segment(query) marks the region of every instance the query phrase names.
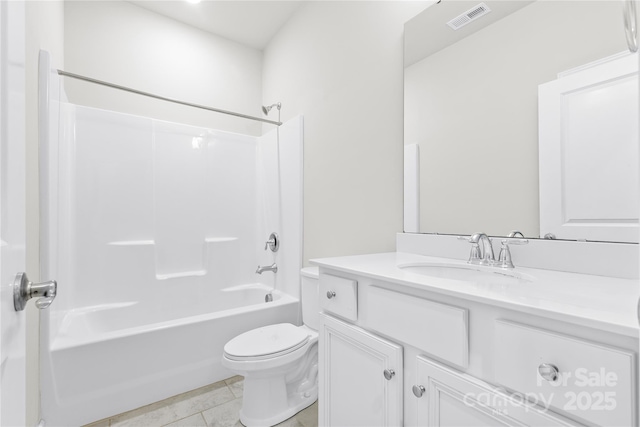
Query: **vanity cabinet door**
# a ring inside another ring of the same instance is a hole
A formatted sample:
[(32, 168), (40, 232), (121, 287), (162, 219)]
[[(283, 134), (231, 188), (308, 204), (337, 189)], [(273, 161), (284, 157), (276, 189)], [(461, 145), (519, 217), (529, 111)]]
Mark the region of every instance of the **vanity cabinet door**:
[(574, 426), (579, 425), (546, 409), (524, 402), (523, 397), (511, 396), (471, 376), (457, 372), (422, 356), (417, 356), (417, 382), (412, 388), (414, 395), (406, 398), (418, 399), (417, 425), (433, 427), (473, 426), (477, 427), (518, 426)]
[(321, 315), (321, 333), (319, 361), (320, 378), (319, 385), (319, 422), (321, 426), (402, 426), (403, 398), (402, 394), (403, 378), (403, 354), (402, 347), (356, 327), (326, 315)]

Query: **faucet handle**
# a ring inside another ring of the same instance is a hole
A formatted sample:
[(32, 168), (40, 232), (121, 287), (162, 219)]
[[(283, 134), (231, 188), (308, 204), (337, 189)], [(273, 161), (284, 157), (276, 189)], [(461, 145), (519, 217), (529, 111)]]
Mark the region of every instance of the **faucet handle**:
[(481, 249), (480, 248), (479, 243), (472, 243), (472, 247), (470, 253), (468, 261), (469, 264), (478, 264), (482, 259)]
[(269, 248), (272, 252), (277, 252), (279, 248), (280, 242), (278, 234), (274, 232), (272, 232), (269, 237), (269, 238), (265, 243), (264, 249), (265, 251)]
[(483, 233), (475, 233), (473, 234), (468, 236), (464, 235), (457, 236), (457, 239), (463, 241), (474, 244), (479, 242), (480, 240), (480, 236), (485, 234)]
[(502, 243), (496, 267), (507, 269), (510, 268), (514, 268), (508, 243), (510, 243), (508, 239), (504, 239), (500, 242)]
[(483, 253), (480, 247), (480, 238), (483, 233), (476, 233), (469, 236), (457, 236), (458, 240), (462, 240), (472, 244), (472, 246), (469, 257), (468, 262), (470, 264), (483, 264)]
[(509, 247), (509, 244), (518, 245), (524, 245), (529, 243), (529, 239), (513, 238), (506, 238), (501, 240), (501, 244), (502, 243), (496, 267), (507, 269), (514, 268)]

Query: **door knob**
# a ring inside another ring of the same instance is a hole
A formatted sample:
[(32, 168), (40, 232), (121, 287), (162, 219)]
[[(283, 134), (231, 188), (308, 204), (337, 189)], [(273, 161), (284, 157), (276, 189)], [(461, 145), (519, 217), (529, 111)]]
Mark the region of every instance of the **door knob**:
[(23, 311), (28, 300), (35, 297), (41, 297), (35, 303), (37, 308), (44, 309), (48, 307), (53, 301), (56, 295), (57, 289), (57, 283), (55, 280), (39, 283), (32, 283), (28, 278), (25, 272), (17, 274), (13, 285), (14, 307), (16, 311)]
[(336, 295), (335, 291), (327, 291), (326, 295), (328, 299), (331, 299), (335, 297)]

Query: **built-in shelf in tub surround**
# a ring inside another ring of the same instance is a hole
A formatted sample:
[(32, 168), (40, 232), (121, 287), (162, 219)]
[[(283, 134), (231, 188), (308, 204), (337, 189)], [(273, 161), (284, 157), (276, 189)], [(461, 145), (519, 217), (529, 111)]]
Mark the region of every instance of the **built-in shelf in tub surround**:
[(175, 279), (177, 278), (192, 277), (203, 276), (207, 274), (207, 270), (195, 270), (193, 271), (188, 271), (172, 273), (162, 274), (156, 274), (156, 279), (161, 280)]
[(211, 237), (209, 238), (205, 238), (205, 242), (208, 243), (218, 243), (229, 242), (238, 240), (238, 238), (236, 237)]
[[(155, 245), (155, 240), (123, 240), (121, 241), (114, 241), (106, 243), (110, 246), (144, 246)], [(205, 243), (218, 243), (229, 242), (238, 240), (238, 237), (208, 237), (204, 239)], [(5, 242), (2, 242), (2, 246), (6, 244)]]
[(150, 246), (155, 244), (154, 240), (125, 240), (121, 241), (117, 241), (109, 242), (108, 245), (111, 246)]
[[(192, 277), (203, 276), (207, 274), (207, 269), (194, 269), (190, 270), (173, 272), (157, 273), (155, 276), (157, 280), (165, 280), (182, 278), (187, 277)], [(157, 243), (153, 240), (150, 239), (146, 240), (125, 240), (108, 242), (107, 246), (128, 247), (153, 246)], [(207, 244), (213, 244), (237, 241), (239, 237), (227, 236), (222, 236), (220, 237), (208, 237), (204, 238), (205, 247)], [(206, 256), (206, 247), (203, 248)]]

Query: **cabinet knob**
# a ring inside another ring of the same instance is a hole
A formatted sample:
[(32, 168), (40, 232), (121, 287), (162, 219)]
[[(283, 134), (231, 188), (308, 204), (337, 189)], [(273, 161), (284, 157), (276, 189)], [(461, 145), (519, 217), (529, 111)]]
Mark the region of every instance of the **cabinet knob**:
[(386, 380), (391, 380), (395, 375), (395, 371), (391, 369), (388, 369), (384, 370), (384, 376)]
[(326, 295), (328, 299), (331, 299), (335, 297), (336, 295), (335, 291), (327, 291)]
[(554, 382), (558, 379), (559, 375), (559, 371), (557, 367), (552, 364), (543, 363), (539, 365), (538, 370), (539, 375), (544, 379), (550, 382)]
[(426, 391), (424, 386), (420, 385), (414, 385), (412, 388), (413, 393), (415, 396), (419, 398), (422, 397), (425, 392)]

